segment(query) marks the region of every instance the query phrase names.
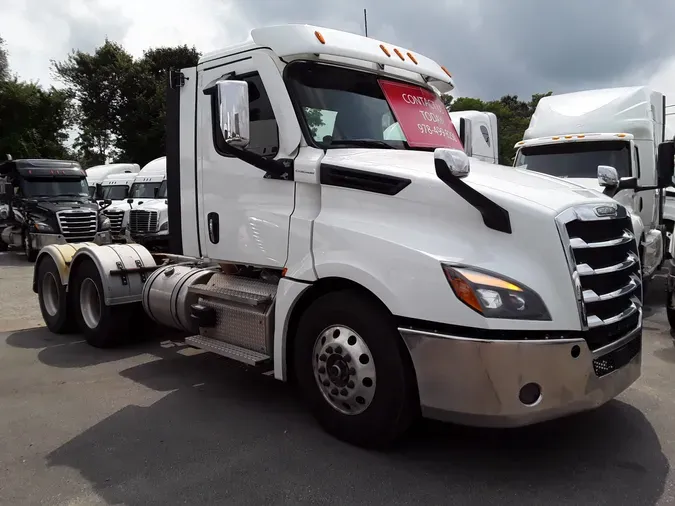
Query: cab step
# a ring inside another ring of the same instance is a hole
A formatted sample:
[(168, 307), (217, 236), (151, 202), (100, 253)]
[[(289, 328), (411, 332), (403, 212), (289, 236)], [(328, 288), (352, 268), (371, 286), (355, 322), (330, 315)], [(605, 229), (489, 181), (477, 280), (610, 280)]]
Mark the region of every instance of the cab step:
[(250, 350), (215, 339), (210, 338), (199, 335), (195, 335), (185, 338), (185, 343), (191, 346), (220, 355), (245, 364), (257, 367), (272, 365), (271, 357), (267, 355)]

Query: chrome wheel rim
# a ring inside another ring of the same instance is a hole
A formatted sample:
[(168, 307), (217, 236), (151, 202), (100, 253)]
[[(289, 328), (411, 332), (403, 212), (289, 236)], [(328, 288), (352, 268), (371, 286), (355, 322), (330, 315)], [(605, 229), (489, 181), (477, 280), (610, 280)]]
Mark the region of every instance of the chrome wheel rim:
[(43, 304), (46, 311), (52, 317), (58, 313), (60, 297), (57, 282), (54, 276), (50, 271), (44, 275), (42, 282), (42, 294)]
[(86, 278), (82, 283), (80, 290), (80, 295), (79, 299), (82, 315), (85, 323), (89, 328), (93, 329), (97, 327), (100, 321), (101, 315), (101, 301), (99, 292), (95, 282), (90, 278)]
[(346, 415), (357, 415), (364, 412), (369, 407), (373, 400), (376, 388), (376, 369), (372, 354), (362, 337), (357, 333), (348, 327), (336, 325), (327, 328), (317, 336), (313, 350), (313, 367), (314, 375), (320, 390), (325, 399), (334, 409)]

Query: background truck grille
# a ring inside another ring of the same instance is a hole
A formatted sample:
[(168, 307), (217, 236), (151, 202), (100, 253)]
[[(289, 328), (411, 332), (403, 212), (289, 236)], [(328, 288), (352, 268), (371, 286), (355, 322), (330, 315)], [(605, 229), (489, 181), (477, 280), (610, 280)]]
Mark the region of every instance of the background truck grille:
[[(580, 310), (585, 315), (588, 327), (584, 334), (590, 349), (595, 350), (619, 339), (638, 326), (642, 304), (642, 292), (639, 255), (630, 217), (623, 206), (594, 205), (576, 208), (558, 218), (565, 228), (561, 232), (568, 245), (573, 277), (579, 281), (581, 295)], [(599, 216), (595, 213), (608, 212), (607, 207), (616, 207), (617, 214), (613, 216)]]
[(94, 240), (97, 230), (97, 211), (83, 209), (81, 210), (69, 210), (57, 212), (57, 219), (62, 234), (67, 242), (85, 242)]
[(104, 211), (104, 215), (108, 217), (110, 221), (110, 230), (111, 234), (116, 235), (120, 234), (123, 222), (124, 215), (124, 211)]
[(130, 233), (137, 233), (156, 232), (158, 223), (158, 212), (154, 211), (135, 210), (131, 210), (129, 218), (129, 229)]

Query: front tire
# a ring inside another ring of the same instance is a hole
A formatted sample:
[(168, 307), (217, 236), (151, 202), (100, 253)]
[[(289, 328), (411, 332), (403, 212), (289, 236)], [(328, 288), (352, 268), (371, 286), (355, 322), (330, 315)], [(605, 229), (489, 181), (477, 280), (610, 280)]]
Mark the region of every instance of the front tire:
[(103, 284), (97, 266), (90, 260), (85, 260), (77, 269), (72, 278), (72, 292), (75, 317), (79, 327), (89, 344), (98, 348), (111, 348), (127, 342), (131, 331), (132, 315), (139, 304), (128, 304), (111, 306), (105, 305)]
[(42, 316), (49, 330), (54, 333), (59, 334), (64, 334), (72, 332), (76, 328), (69, 308), (66, 288), (61, 282), (58, 269), (53, 259), (49, 255), (45, 255), (41, 260), (37, 268), (37, 283), (39, 304)]
[(398, 332), (393, 316), (375, 300), (357, 290), (343, 290), (323, 295), (311, 304), (303, 314), (297, 330), (294, 346), (294, 365), (298, 384), (315, 417), (326, 431), (343, 441), (363, 447), (382, 448), (391, 444), (407, 430), (419, 413), (419, 402), (414, 372), (407, 350)]

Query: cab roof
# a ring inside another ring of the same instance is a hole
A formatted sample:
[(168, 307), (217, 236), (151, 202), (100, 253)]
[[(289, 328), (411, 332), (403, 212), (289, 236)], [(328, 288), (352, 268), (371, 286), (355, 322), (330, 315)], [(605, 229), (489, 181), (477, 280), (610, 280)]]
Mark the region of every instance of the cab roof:
[(71, 176), (84, 176), (86, 175), (78, 162), (65, 160), (41, 159), (18, 159), (14, 160), (10, 160), (0, 163), (0, 175), (6, 175), (15, 172), (24, 177), (31, 176), (36, 177), (66, 175)]
[(450, 73), (442, 66), (429, 58), (405, 48), (375, 39), (351, 33), (317, 26), (298, 24), (288, 24), (252, 29), (246, 42), (206, 54), (200, 58), (199, 64), (201, 64), (241, 52), (259, 48), (268, 48), (281, 58), (288, 58), (306, 55), (326, 55), (356, 59), (392, 67), (422, 75), (442, 92), (449, 92), (455, 87)]

